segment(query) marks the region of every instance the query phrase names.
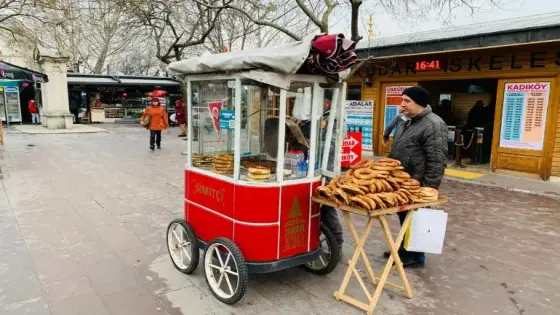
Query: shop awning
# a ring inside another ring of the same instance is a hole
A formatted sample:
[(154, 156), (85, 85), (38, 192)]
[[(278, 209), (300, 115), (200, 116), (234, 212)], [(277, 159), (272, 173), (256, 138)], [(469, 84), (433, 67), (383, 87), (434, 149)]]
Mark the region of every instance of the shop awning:
[(43, 82), (48, 82), (48, 78), (45, 74), (26, 68), (15, 65), (4, 61), (0, 61), (0, 79), (15, 80), (19, 80), (42, 83)]
[(180, 86), (180, 82), (172, 79), (161, 77), (151, 77), (129, 76), (93, 75), (73, 73), (67, 73), (67, 80), (68, 84), (85, 85), (109, 85), (116, 86), (114, 85), (133, 86)]

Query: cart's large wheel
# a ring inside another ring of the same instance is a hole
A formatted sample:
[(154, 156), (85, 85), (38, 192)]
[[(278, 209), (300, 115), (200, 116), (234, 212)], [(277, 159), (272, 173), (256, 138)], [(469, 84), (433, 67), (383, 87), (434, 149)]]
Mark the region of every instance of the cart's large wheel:
[(248, 273), (244, 258), (238, 247), (231, 241), (225, 238), (216, 238), (208, 244), (204, 257), (204, 271), (206, 280), (214, 296), (223, 303), (229, 304), (233, 304), (240, 300), (244, 295), (248, 286)]
[(168, 225), (167, 234), (167, 246), (170, 257), (175, 267), (180, 271), (186, 274), (190, 274), (197, 268), (199, 261), (199, 248), (198, 248), (196, 235), (190, 225), (182, 219), (175, 219)]
[(333, 233), (322, 223), (320, 227), (319, 248), (319, 257), (315, 260), (307, 263), (303, 266), (310, 272), (321, 275), (325, 275), (331, 273), (336, 267), (341, 259), (341, 246), (339, 246)]

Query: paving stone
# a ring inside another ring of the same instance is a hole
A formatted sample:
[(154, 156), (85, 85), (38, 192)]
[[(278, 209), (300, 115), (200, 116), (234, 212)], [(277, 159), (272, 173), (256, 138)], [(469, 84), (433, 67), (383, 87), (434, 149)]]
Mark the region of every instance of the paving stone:
[(160, 304), (153, 295), (151, 295), (145, 288), (134, 288), (126, 291), (105, 296), (102, 298), (110, 312), (113, 314), (123, 314), (146, 315), (168, 315), (167, 311)]
[(5, 315), (51, 315), (49, 311), (47, 303), (41, 298), (36, 298), (27, 300), (5, 305), (0, 305), (0, 314)]
[(56, 282), (43, 286), (47, 301), (52, 302), (74, 296), (86, 294), (95, 293), (95, 290), (87, 277), (83, 277), (75, 278), (68, 279), (60, 282)]
[[(297, 269), (266, 275), (251, 275), (247, 295), (234, 306), (225, 306), (213, 297), (203, 277), (202, 265), (191, 275), (184, 275), (174, 268), (168, 257), (165, 237), (168, 222), (183, 215), (183, 175), (185, 142), (174, 136), (174, 129), (164, 135), (164, 149), (152, 153), (146, 147), (147, 133), (139, 127), (108, 126), (108, 133), (98, 134), (39, 135), (29, 136), (7, 131), (0, 164), (4, 174), (0, 188), (0, 305), (0, 315), (43, 314), (48, 302), (51, 315), (105, 314), (126, 315), (147, 310), (172, 314), (275, 314), (362, 314), (358, 310), (334, 299), (333, 293), (339, 286), (352, 253), (353, 242), (345, 228), (344, 260), (334, 272), (324, 278)], [(449, 219), (443, 255), (428, 255), (426, 269), (407, 272), (415, 295), (412, 300), (390, 291), (381, 296), (376, 314), (495, 314), (554, 314), (560, 307), (560, 253), (557, 248), (560, 238), (557, 232), (560, 221), (560, 200), (446, 180), (441, 187), (441, 194), (452, 198), (443, 208), (449, 212)], [(382, 253), (387, 247), (377, 223), (364, 248), (378, 272), (383, 266)], [(357, 298), (362, 298), (360, 285), (353, 280), (348, 291)], [(394, 234), (400, 228), (396, 216), (388, 216), (389, 223)], [(365, 218), (353, 217), (359, 232), (365, 228)], [(549, 191), (550, 184), (540, 189)]]
[(53, 302), (48, 306), (52, 315), (111, 315), (101, 299), (97, 294), (93, 293), (85, 294), (73, 296)]

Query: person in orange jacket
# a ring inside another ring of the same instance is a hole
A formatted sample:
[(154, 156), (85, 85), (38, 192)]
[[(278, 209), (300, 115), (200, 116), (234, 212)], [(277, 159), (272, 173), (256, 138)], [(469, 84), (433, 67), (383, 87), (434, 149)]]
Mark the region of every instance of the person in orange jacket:
[(168, 119), (166, 110), (162, 107), (160, 103), (159, 98), (153, 96), (151, 106), (145, 110), (141, 117), (141, 123), (149, 117), (149, 122), (146, 127), (150, 132), (150, 150), (154, 150), (157, 145), (157, 149), (161, 149), (161, 131), (168, 127)]

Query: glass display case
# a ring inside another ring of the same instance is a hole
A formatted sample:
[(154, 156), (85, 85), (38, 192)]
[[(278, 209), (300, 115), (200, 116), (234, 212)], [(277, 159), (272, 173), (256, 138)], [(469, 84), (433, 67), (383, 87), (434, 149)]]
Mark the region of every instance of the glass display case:
[[(190, 156), (188, 166), (217, 176), (250, 183), (276, 183), (280, 182), (316, 179), (321, 176), (321, 163), (329, 163), (329, 159), (323, 159), (326, 151), (330, 158), (330, 164), (334, 164), (337, 128), (333, 128), (337, 121), (333, 118), (330, 122), (331, 105), (339, 94), (340, 84), (327, 84), (323, 78), (303, 75), (291, 80), (289, 89), (283, 89), (254, 80), (232, 76), (224, 79), (190, 80), (187, 84), (190, 94), (188, 111)], [(325, 146), (327, 135), (331, 145)], [(236, 147), (240, 154), (235, 157)], [(327, 164), (323, 170), (328, 171)]]

